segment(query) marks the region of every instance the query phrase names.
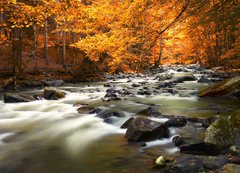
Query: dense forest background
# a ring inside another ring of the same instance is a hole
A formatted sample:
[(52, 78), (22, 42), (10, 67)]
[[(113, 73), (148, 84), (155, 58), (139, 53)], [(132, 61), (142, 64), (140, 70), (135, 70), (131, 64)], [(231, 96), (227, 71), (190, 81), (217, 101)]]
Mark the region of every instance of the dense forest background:
[(225, 69), (240, 68), (240, 46), (239, 27), (240, 5), (238, 0), (118, 0), (0, 0), (0, 73), (5, 76), (10, 75), (18, 76), (24, 73), (37, 74), (42, 70), (46, 72), (50, 70), (56, 71), (60, 73), (79, 73), (126, 72), (139, 71), (150, 68), (157, 67), (162, 64), (168, 63), (175, 64), (184, 64), (197, 63), (209, 67), (223, 66)]

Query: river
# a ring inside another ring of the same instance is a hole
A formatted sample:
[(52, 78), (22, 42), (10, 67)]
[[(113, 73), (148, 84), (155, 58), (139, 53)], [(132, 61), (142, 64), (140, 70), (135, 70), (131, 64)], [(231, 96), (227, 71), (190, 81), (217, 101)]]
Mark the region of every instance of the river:
[[(134, 83), (148, 82), (140, 87), (146, 86), (151, 90), (157, 86), (158, 81), (154, 79), (156, 75), (147, 75), (149, 76), (132, 78), (132, 82), (129, 83), (127, 79), (110, 80), (106, 82), (86, 83), (70, 85), (68, 84), (58, 88), (66, 92), (66, 98), (58, 100), (41, 100), (25, 103), (15, 103), (7, 104), (0, 100), (0, 173), (136, 173), (147, 173), (156, 171), (148, 169), (144, 163), (147, 159), (161, 155), (177, 156), (180, 155), (179, 150), (172, 143), (172, 137), (179, 134), (186, 134), (191, 138), (203, 138), (204, 133), (204, 129), (199, 127), (197, 131), (189, 125), (182, 128), (170, 128), (170, 138), (166, 139), (147, 142), (146, 147), (139, 144), (129, 144), (124, 136), (126, 130), (119, 128), (126, 120), (140, 111), (154, 104), (161, 113), (168, 115), (180, 115), (205, 118), (219, 114), (224, 115), (234, 111), (240, 107), (240, 103), (233, 99), (229, 98), (224, 99), (218, 98), (200, 98), (197, 96), (198, 90), (210, 84), (191, 81), (177, 84), (174, 88), (178, 93), (174, 94), (163, 91), (146, 96), (134, 94), (123, 98), (117, 101), (102, 101), (107, 89), (104, 84), (109, 83), (116, 89), (121, 89), (125, 88), (131, 91), (137, 90), (130, 86)], [(101, 109), (102, 112), (120, 112), (125, 117), (113, 119), (111, 123), (105, 123), (103, 119), (96, 117), (96, 114), (79, 114), (74, 104), (86, 104)], [(22, 93), (31, 95), (44, 92), (41, 90), (29, 90)], [(156, 121), (163, 122), (167, 121), (167, 118), (150, 118)], [(199, 78), (200, 74), (194, 74)]]

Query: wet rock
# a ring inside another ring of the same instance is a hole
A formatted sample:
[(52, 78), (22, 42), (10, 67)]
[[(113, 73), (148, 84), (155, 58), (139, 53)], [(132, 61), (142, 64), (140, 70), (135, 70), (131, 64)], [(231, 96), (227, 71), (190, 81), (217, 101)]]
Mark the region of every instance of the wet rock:
[(234, 94), (239, 92), (240, 88), (240, 76), (239, 76), (232, 78), (213, 85), (207, 88), (200, 91), (199, 94), (200, 97), (207, 96), (229, 96), (234, 95)]
[(239, 110), (234, 113), (230, 115), (222, 117), (217, 120), (208, 127), (205, 133), (205, 137), (204, 141), (207, 143), (211, 143), (216, 145), (217, 147), (222, 148), (226, 148), (231, 146), (234, 145), (238, 147), (240, 147), (240, 110)]
[(180, 147), (181, 145), (185, 144), (185, 143), (184, 139), (180, 136), (174, 136), (172, 140), (172, 141), (176, 147)]
[(186, 125), (187, 121), (188, 120), (184, 117), (180, 116), (178, 117), (174, 117), (165, 122), (165, 126), (166, 125), (169, 127), (182, 127)]
[(140, 87), (140, 85), (135, 83), (134, 84), (133, 82), (132, 87)]
[(205, 76), (201, 76), (198, 80), (199, 83), (210, 83), (212, 81), (210, 80), (206, 77)]
[(118, 112), (103, 112), (96, 115), (96, 116), (100, 118), (105, 119), (112, 117), (116, 117), (121, 118), (119, 117), (124, 117), (124, 115)]
[(149, 107), (141, 111), (136, 114), (138, 116), (146, 116), (157, 117), (162, 115), (160, 111), (159, 113), (159, 110), (154, 106), (149, 106)]
[(157, 76), (156, 75), (156, 79), (158, 79), (158, 81), (162, 81), (171, 79), (173, 76), (172, 74), (162, 74)]
[(30, 96), (22, 94), (17, 94), (5, 93), (3, 97), (4, 103), (17, 103), (24, 102), (28, 102), (36, 100), (33, 96)]
[(126, 138), (127, 138), (129, 142), (137, 142), (146, 141), (164, 138), (168, 138), (169, 136), (169, 131), (166, 125), (160, 123), (155, 121), (150, 120), (146, 118), (144, 118), (138, 117), (131, 121), (131, 122), (128, 127), (126, 134)]
[(185, 144), (180, 146), (180, 152), (190, 154), (207, 155), (219, 155), (220, 153), (220, 151), (216, 145), (202, 142), (203, 143), (189, 144)]
[(172, 79), (170, 80), (176, 83), (180, 83), (184, 81), (194, 81), (198, 79), (191, 73), (186, 72), (188, 73), (186, 73), (185, 72), (181, 73), (176, 73), (174, 74)]
[(136, 93), (139, 95), (144, 95), (144, 91), (141, 91), (141, 90)]
[(207, 128), (214, 122), (218, 119), (215, 117), (210, 117), (206, 119), (202, 119), (202, 127)]
[(87, 105), (84, 105), (82, 106), (77, 109), (78, 113), (83, 114), (93, 114), (99, 112), (98, 110), (93, 107), (91, 107)]
[(105, 118), (104, 121), (105, 123), (112, 124), (118, 120), (118, 118), (116, 117), (107, 117), (109, 118)]
[(188, 120), (187, 121), (194, 123), (202, 123), (203, 121), (203, 119), (198, 118), (194, 117), (190, 117), (186, 119)]
[(132, 117), (130, 118), (122, 124), (120, 128), (123, 129), (129, 128), (128, 127), (129, 125), (134, 118)]
[(188, 155), (184, 155), (176, 159), (173, 164), (171, 170), (172, 173), (197, 173), (201, 171), (204, 171), (204, 168), (202, 164), (202, 160), (199, 158), (195, 156)]
[(125, 89), (123, 89), (121, 94), (124, 95), (128, 95), (132, 94), (129, 90)]
[(112, 85), (108, 83), (103, 85), (105, 86), (103, 87), (112, 87)]
[(177, 91), (173, 89), (168, 89), (168, 91), (167, 89), (168, 93), (170, 93), (174, 95), (175, 94), (177, 94)]
[(217, 173), (240, 173), (240, 165), (234, 164), (228, 164), (224, 165), (221, 169), (217, 170)]
[(177, 158), (173, 164), (171, 169), (172, 173), (198, 173), (202, 171), (219, 169), (220, 168), (224, 165), (228, 163), (227, 160), (228, 159), (224, 156), (200, 156), (188, 155), (184, 155), (178, 158)]
[(59, 90), (55, 88), (49, 87), (45, 87), (44, 89), (43, 96), (45, 99), (50, 100), (57, 100), (65, 97), (65, 92)]

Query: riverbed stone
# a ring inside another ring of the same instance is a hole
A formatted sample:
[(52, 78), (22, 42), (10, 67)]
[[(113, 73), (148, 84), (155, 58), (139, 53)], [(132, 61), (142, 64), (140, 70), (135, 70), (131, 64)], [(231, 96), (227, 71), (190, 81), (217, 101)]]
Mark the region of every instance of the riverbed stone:
[(22, 94), (17, 94), (5, 93), (3, 97), (4, 103), (17, 103), (24, 102), (28, 102), (36, 100), (33, 96), (30, 96)]
[(57, 100), (65, 97), (65, 92), (62, 91), (55, 88), (50, 87), (46, 87), (44, 88), (43, 97), (47, 100)]
[(202, 76), (198, 79), (198, 83), (210, 83), (211, 81), (211, 80), (204, 76)]
[(119, 117), (124, 117), (124, 115), (118, 112), (114, 112), (116, 111), (112, 112), (102, 112), (96, 115), (96, 116), (100, 118), (105, 119), (112, 117), (116, 117), (121, 118)]
[(174, 74), (172, 79), (170, 80), (176, 83), (180, 83), (186, 81), (196, 81), (197, 79), (192, 73), (188, 72), (184, 72), (180, 73), (176, 73)]
[(172, 141), (176, 147), (180, 147), (181, 145), (185, 144), (185, 143), (184, 139), (180, 136), (176, 135), (178, 136), (174, 136), (172, 139)]
[(208, 143), (200, 142), (202, 143), (189, 144), (185, 144), (180, 146), (180, 152), (189, 154), (206, 155), (218, 155), (220, 154), (220, 150), (219, 149), (216, 145)]
[(128, 127), (126, 134), (127, 135), (125, 135), (129, 142), (136, 142), (147, 141), (164, 138), (168, 138), (169, 136), (169, 130), (167, 126), (163, 124), (146, 118), (140, 117), (138, 117), (131, 121), (131, 122)]
[(210, 125), (207, 129), (205, 133), (205, 138), (204, 140), (205, 142), (214, 144), (220, 148), (226, 148), (231, 146), (234, 145), (238, 147), (240, 147), (240, 109), (232, 114), (224, 117), (219, 118), (219, 119)]
[(91, 107), (87, 105), (82, 105), (84, 106), (79, 107), (77, 110), (79, 114), (93, 114), (97, 112), (97, 110), (93, 107)]
[(175, 116), (177, 117), (173, 117), (169, 119), (169, 120), (165, 122), (165, 126), (166, 125), (169, 127), (182, 127), (186, 125), (187, 123), (187, 119), (185, 117), (181, 116)]
[[(201, 97), (208, 96), (230, 96), (236, 94), (235, 98), (236, 97), (239, 95), (237, 94), (240, 90), (240, 76), (236, 76), (238, 77), (231, 78), (218, 83), (204, 89), (199, 92), (199, 96)], [(239, 96), (238, 98), (240, 98)]]
[(220, 168), (226, 164), (228, 163), (227, 158), (224, 156), (203, 156), (187, 155), (183, 155), (176, 159), (173, 164), (171, 169), (171, 173), (196, 173), (203, 172), (209, 170), (215, 170)]
[(141, 111), (136, 114), (138, 116), (143, 116), (154, 117), (158, 117), (162, 115), (160, 111), (155, 107), (157, 106), (149, 106), (149, 107)]

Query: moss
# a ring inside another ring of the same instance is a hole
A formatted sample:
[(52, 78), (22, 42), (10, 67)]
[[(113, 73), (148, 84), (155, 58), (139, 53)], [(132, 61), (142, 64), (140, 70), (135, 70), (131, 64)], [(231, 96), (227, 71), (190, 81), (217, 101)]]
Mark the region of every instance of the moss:
[(219, 96), (230, 95), (235, 93), (239, 91), (240, 91), (240, 77), (238, 76), (239, 77), (232, 78), (221, 82), (213, 85), (207, 88), (200, 91), (199, 94), (200, 97), (205, 96)]
[(223, 148), (227, 147), (231, 145), (240, 145), (240, 144), (238, 144), (239, 139), (238, 139), (240, 136), (238, 135), (240, 132), (240, 110), (239, 110), (234, 113), (225, 117), (223, 117), (219, 119), (210, 126), (209, 127), (206, 132), (205, 142), (213, 143), (221, 148)]

